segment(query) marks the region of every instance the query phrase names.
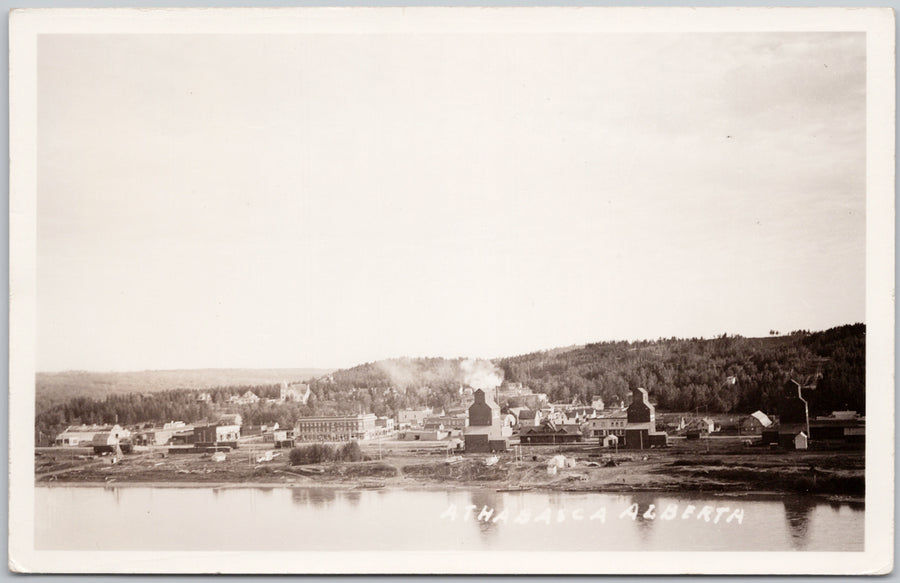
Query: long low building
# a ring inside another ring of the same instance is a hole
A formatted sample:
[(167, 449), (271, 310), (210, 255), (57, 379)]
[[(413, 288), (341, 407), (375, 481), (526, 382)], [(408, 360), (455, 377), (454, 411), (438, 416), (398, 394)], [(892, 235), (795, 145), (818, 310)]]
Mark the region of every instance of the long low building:
[(522, 444), (558, 444), (578, 442), (583, 441), (583, 433), (581, 427), (577, 424), (566, 424), (558, 425), (548, 420), (537, 426), (532, 426), (521, 430), (520, 439)]
[(423, 425), (424, 429), (429, 430), (438, 430), (442, 431), (457, 430), (464, 430), (468, 423), (467, 416), (456, 417), (444, 415), (426, 418)]
[(365, 440), (372, 438), (378, 433), (376, 422), (376, 415), (370, 413), (351, 416), (336, 416), (304, 417), (299, 419), (295, 427), (295, 441), (306, 442), (315, 442)]
[(80, 425), (67, 427), (62, 433), (58, 434), (54, 442), (56, 446), (73, 447), (90, 447), (95, 436), (100, 433), (104, 433), (112, 435), (117, 440), (129, 438), (131, 433), (117, 424), (113, 425)]

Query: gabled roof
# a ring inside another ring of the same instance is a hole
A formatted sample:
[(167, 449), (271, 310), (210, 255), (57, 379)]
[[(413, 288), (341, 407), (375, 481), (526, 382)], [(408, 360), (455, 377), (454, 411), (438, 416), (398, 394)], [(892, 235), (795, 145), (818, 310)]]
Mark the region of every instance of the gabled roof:
[(772, 420), (764, 413), (759, 410), (750, 415), (755, 419), (760, 422), (763, 427), (768, 427), (773, 424)]
[(598, 415), (597, 419), (627, 419), (627, 410), (612, 410), (610, 411), (598, 412)]
[(107, 425), (95, 424), (93, 425), (73, 425), (66, 428), (63, 433), (87, 433), (110, 432), (119, 425)]
[(101, 432), (94, 435), (91, 441), (92, 445), (108, 445), (111, 439), (118, 442), (117, 438), (113, 437), (111, 432)]
[(522, 431), (520, 435), (548, 435), (552, 434), (563, 435), (568, 434), (572, 435), (577, 434), (583, 434), (580, 425), (576, 424), (556, 424), (548, 420), (537, 426), (531, 426)]

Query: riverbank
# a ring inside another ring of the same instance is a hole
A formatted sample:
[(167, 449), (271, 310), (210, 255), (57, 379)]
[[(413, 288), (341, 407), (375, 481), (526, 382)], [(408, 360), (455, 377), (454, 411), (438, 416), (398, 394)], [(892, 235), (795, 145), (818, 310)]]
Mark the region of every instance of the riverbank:
[[(713, 441), (712, 445), (682, 441), (667, 449), (618, 453), (587, 446), (522, 448), (519, 459), (511, 452), (496, 456), (479, 455), (449, 456), (440, 444), (413, 448), (392, 446), (391, 442), (364, 447), (369, 461), (320, 464), (315, 466), (291, 466), (286, 451), (275, 450), (276, 457), (266, 462), (265, 448), (249, 447), (229, 452), (221, 462), (203, 454), (171, 454), (163, 449), (140, 452), (124, 456), (112, 464), (112, 456), (93, 457), (57, 447), (36, 452), (35, 480), (39, 485), (118, 484), (176, 487), (319, 486), (358, 489), (402, 488), (443, 489), (481, 487), (502, 490), (541, 490), (587, 492), (624, 492), (639, 491), (702, 492), (736, 494), (770, 492), (813, 494), (861, 499), (865, 496), (864, 449), (789, 451), (742, 447), (739, 443)], [(559, 455), (566, 460), (552, 473), (548, 472), (549, 461)]]

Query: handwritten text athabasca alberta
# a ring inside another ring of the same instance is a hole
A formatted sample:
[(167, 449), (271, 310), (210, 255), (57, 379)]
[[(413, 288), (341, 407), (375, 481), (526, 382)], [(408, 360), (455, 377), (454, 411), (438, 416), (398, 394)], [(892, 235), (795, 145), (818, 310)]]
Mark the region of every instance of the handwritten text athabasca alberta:
[[(458, 508), (455, 504), (451, 504), (440, 516), (441, 519), (453, 521), (459, 519), (465, 521), (475, 520), (484, 522), (499, 523), (509, 522), (519, 524), (550, 523), (560, 523), (568, 521), (598, 521), (604, 524), (607, 520), (607, 508), (603, 507), (587, 510), (583, 508), (563, 509), (554, 510), (549, 507), (537, 513), (526, 507), (513, 513), (506, 509), (500, 511), (488, 506), (467, 505)], [(687, 505), (682, 508), (675, 504), (669, 504), (662, 510), (653, 503), (642, 509), (637, 503), (633, 503), (617, 514), (613, 512), (609, 516), (624, 520), (637, 520), (639, 516), (645, 520), (661, 520), (665, 521), (684, 520), (698, 520), (710, 523), (742, 524), (744, 517), (743, 508), (737, 508)]]

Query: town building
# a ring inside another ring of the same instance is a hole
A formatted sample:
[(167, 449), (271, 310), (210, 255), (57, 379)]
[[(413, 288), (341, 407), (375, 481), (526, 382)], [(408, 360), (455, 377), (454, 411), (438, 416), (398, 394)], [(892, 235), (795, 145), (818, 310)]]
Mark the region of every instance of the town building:
[(248, 390), (243, 394), (239, 396), (230, 396), (227, 402), (231, 404), (244, 405), (249, 405), (256, 404), (260, 401), (260, 397), (259, 397), (253, 392)]
[(384, 416), (376, 418), (376, 430), (379, 434), (384, 435), (389, 435), (395, 431), (395, 422), (393, 418)]
[(759, 410), (750, 415), (742, 416), (738, 419), (737, 427), (738, 435), (747, 436), (761, 435), (762, 431), (773, 426), (776, 422), (763, 412)]
[(601, 440), (607, 436), (612, 435), (624, 439), (627, 422), (627, 412), (614, 410), (597, 417), (589, 419), (582, 426), (587, 438), (595, 438)]
[(95, 435), (99, 433), (105, 433), (110, 434), (117, 439), (124, 439), (130, 436), (130, 431), (123, 428), (117, 424), (112, 425), (79, 425), (67, 427), (62, 433), (58, 434), (54, 442), (56, 446), (73, 447), (90, 447)]
[(506, 451), (509, 442), (504, 438), (500, 412), (500, 408), (481, 388), (473, 392), (474, 403), (468, 409), (468, 420), (469, 424), (464, 431), (465, 453), (488, 453), (494, 451)]
[(90, 443), (90, 445), (93, 449), (94, 454), (111, 453), (121, 453), (119, 438), (112, 433), (104, 432), (96, 433)]
[(233, 448), (237, 448), (241, 433), (241, 426), (237, 425), (227, 425), (216, 424), (212, 425), (198, 425), (193, 428), (193, 442), (195, 447), (218, 447), (225, 446)]
[(207, 425), (209, 422), (203, 421), (181, 429), (177, 429), (171, 437), (168, 443), (174, 446), (185, 445), (189, 445), (194, 443), (194, 425)]
[(292, 448), (294, 444), (294, 429), (278, 429), (273, 432), (273, 440), (275, 448)]
[(422, 427), (426, 418), (434, 415), (433, 409), (429, 407), (426, 408), (413, 410), (402, 410), (398, 412), (398, 424), (400, 429), (403, 429), (411, 427)]
[(538, 410), (545, 406), (549, 401), (548, 396), (544, 393), (529, 393), (525, 394), (517, 394), (508, 397), (506, 402), (508, 407), (525, 407), (531, 409)]
[(193, 428), (187, 426), (181, 421), (178, 426), (173, 426), (173, 423), (167, 423), (162, 427), (155, 427), (142, 430), (134, 434), (133, 442), (137, 445), (149, 446), (154, 445), (166, 445), (171, 442), (176, 433), (180, 432), (189, 431), (193, 432)]
[(808, 403), (802, 395), (803, 385), (793, 379), (788, 379), (778, 401), (779, 423), (777, 427), (778, 433), (778, 443), (780, 447), (787, 449), (793, 449), (795, 445), (795, 437), (802, 431), (808, 440), (810, 433), (810, 427), (808, 409)]
[(221, 425), (234, 425), (243, 426), (243, 420), (241, 415), (236, 413), (226, 413), (219, 415), (217, 423)]
[(517, 414), (517, 421), (520, 428), (525, 428), (540, 425), (542, 418), (540, 410), (534, 410), (526, 408), (521, 408)]
[(512, 413), (501, 413), (501, 425), (505, 430), (508, 429), (508, 435), (512, 435), (513, 429), (517, 425), (518, 421), (516, 416)]
[(281, 384), (279, 396), (279, 401), (283, 403), (286, 402), (298, 402), (306, 405), (312, 393), (309, 385), (304, 383), (299, 383), (289, 384), (285, 382)]
[(520, 432), (520, 440), (523, 445), (576, 443), (583, 441), (583, 435), (581, 427), (576, 424), (566, 424), (558, 425), (547, 419), (538, 426), (527, 427)]
[(567, 420), (564, 406), (560, 404), (547, 403), (540, 409), (541, 417), (541, 422), (549, 420), (556, 424), (565, 424)]
[[(241, 425), (241, 435), (245, 437), (256, 436), (262, 436), (265, 438), (271, 437), (272, 433), (280, 428), (277, 422), (273, 424), (249, 425)], [(270, 441), (270, 439), (265, 439), (265, 441)]]
[(468, 424), (468, 417), (457, 417), (444, 415), (446, 416), (427, 417), (423, 424), (423, 428), (427, 430), (432, 430), (436, 429), (448, 431), (452, 430), (463, 431)]
[(825, 440), (865, 441), (865, 417), (860, 415), (855, 411), (835, 411), (827, 416), (818, 416), (810, 421), (810, 430), (809, 439)]
[(397, 439), (401, 441), (438, 441), (443, 440), (449, 437), (450, 433), (441, 429), (409, 429), (398, 433)]
[(369, 439), (376, 435), (376, 416), (372, 413), (349, 416), (328, 416), (304, 417), (299, 419), (295, 427), (295, 442), (317, 442), (363, 440)]
[(632, 401), (627, 410), (627, 420), (625, 430), (625, 438), (624, 447), (628, 449), (646, 449), (652, 447), (666, 447), (668, 444), (666, 432), (656, 431), (655, 407), (649, 402), (649, 396), (645, 388), (635, 387), (632, 391)]
[(597, 416), (597, 412), (593, 407), (581, 406), (576, 406), (566, 409), (564, 412), (566, 416), (566, 423), (573, 424), (579, 424), (583, 423), (589, 419), (596, 418)]

